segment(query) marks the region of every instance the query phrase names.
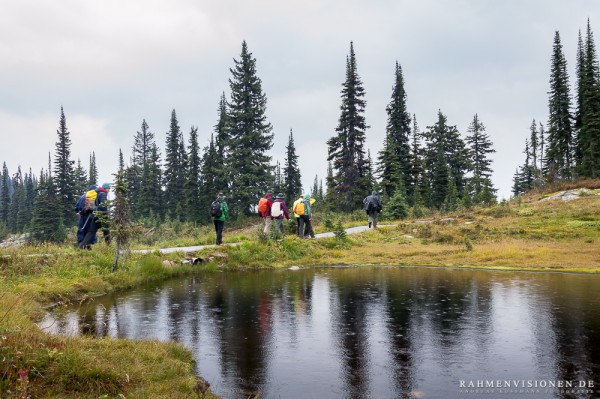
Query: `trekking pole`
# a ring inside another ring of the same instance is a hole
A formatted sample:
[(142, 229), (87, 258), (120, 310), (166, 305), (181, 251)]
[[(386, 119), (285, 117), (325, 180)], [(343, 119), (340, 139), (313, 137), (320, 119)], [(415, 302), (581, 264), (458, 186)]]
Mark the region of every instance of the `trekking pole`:
[(88, 217), (85, 222), (81, 229), (82, 230), (84, 230), (89, 220), (89, 219), (92, 215), (92, 213), (90, 213), (89, 212)]

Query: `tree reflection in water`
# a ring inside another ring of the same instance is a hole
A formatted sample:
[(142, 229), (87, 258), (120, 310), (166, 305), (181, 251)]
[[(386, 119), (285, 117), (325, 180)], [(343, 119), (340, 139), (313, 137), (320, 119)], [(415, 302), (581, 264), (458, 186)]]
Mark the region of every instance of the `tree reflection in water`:
[[(209, 381), (214, 392), (225, 397), (245, 397), (259, 392), (261, 398), (279, 397), (366, 398), (463, 397), (458, 381), (481, 380), (532, 380), (595, 381), (600, 384), (600, 277), (579, 275), (511, 273), (420, 268), (333, 268), (295, 271), (277, 270), (254, 272), (210, 273), (95, 299), (77, 308), (48, 314), (41, 325), (54, 333), (173, 340), (183, 343), (196, 354), (198, 373)], [(499, 392), (485, 397), (506, 397)], [(582, 394), (574, 397), (593, 397), (597, 394)]]

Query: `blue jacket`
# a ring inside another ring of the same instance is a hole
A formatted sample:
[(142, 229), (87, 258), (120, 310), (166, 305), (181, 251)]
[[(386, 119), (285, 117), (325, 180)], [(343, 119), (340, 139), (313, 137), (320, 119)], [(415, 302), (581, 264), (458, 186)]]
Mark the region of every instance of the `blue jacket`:
[(106, 205), (107, 197), (108, 193), (107, 192), (104, 188), (100, 187), (98, 189), (98, 193), (97, 204), (98, 202), (97, 210), (106, 212), (108, 209)]
[[(76, 213), (80, 214), (83, 210), (87, 192), (87, 190), (79, 199), (76, 204), (74, 209)], [(88, 188), (88, 192), (90, 190), (96, 190), (98, 186), (94, 185), (90, 185)]]

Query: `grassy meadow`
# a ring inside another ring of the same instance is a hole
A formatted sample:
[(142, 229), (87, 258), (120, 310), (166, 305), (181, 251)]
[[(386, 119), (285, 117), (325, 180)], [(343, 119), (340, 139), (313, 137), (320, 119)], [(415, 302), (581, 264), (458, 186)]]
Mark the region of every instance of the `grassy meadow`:
[[(312, 240), (302, 240), (294, 236), (292, 224), (284, 240), (269, 240), (259, 233), (258, 219), (249, 219), (234, 227), (226, 224), (224, 243), (243, 242), (238, 246), (209, 247), (194, 254), (177, 253), (165, 255), (155, 251), (145, 255), (134, 253), (123, 256), (115, 272), (110, 273), (115, 250), (101, 242), (90, 251), (79, 251), (69, 244), (0, 249), (0, 398), (195, 398), (197, 378), (194, 374), (194, 360), (189, 350), (176, 343), (51, 336), (35, 325), (48, 305), (58, 306), (109, 292), (125, 289), (149, 282), (195, 273), (212, 272), (220, 268), (237, 269), (347, 265), (363, 266), (372, 265), (420, 266), (600, 273), (600, 198), (598, 185), (591, 185), (574, 201), (540, 200), (553, 195), (552, 189), (536, 193), (491, 207), (445, 214), (431, 214), (419, 219), (384, 220), (379, 223), (392, 226), (348, 236), (338, 231), (335, 237)], [(198, 227), (181, 224), (168, 226), (140, 227), (132, 248), (159, 248), (211, 244), (215, 241), (211, 226)], [(319, 215), (318, 209), (315, 213), (315, 232), (331, 231), (332, 227), (349, 227), (367, 223), (363, 212), (343, 216)], [(198, 266), (182, 262), (189, 256), (203, 258)]]

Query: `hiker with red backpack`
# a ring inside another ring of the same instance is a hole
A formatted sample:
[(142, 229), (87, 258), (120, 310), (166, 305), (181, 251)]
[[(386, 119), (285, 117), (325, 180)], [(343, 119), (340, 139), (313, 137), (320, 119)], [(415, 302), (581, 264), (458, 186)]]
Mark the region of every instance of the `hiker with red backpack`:
[(278, 193), (271, 207), (271, 220), (275, 219), (277, 224), (276, 226), (276, 230), (280, 230), (283, 236), (285, 236), (285, 230), (283, 222), (284, 217), (289, 221), (289, 213), (288, 208), (284, 200), (284, 193)]
[(211, 205), (210, 210), (210, 214), (213, 221), (215, 227), (216, 237), (216, 245), (222, 245), (222, 234), (224, 227), (224, 223), (228, 216), (228, 206), (225, 200), (224, 194), (220, 191), (215, 201)]
[(274, 201), (273, 195), (273, 191), (269, 190), (264, 197), (259, 200), (258, 205), (258, 212), (260, 217), (264, 220), (265, 225), (263, 230), (264, 234), (269, 234), (271, 227), (272, 223), (271, 212), (271, 208)]

